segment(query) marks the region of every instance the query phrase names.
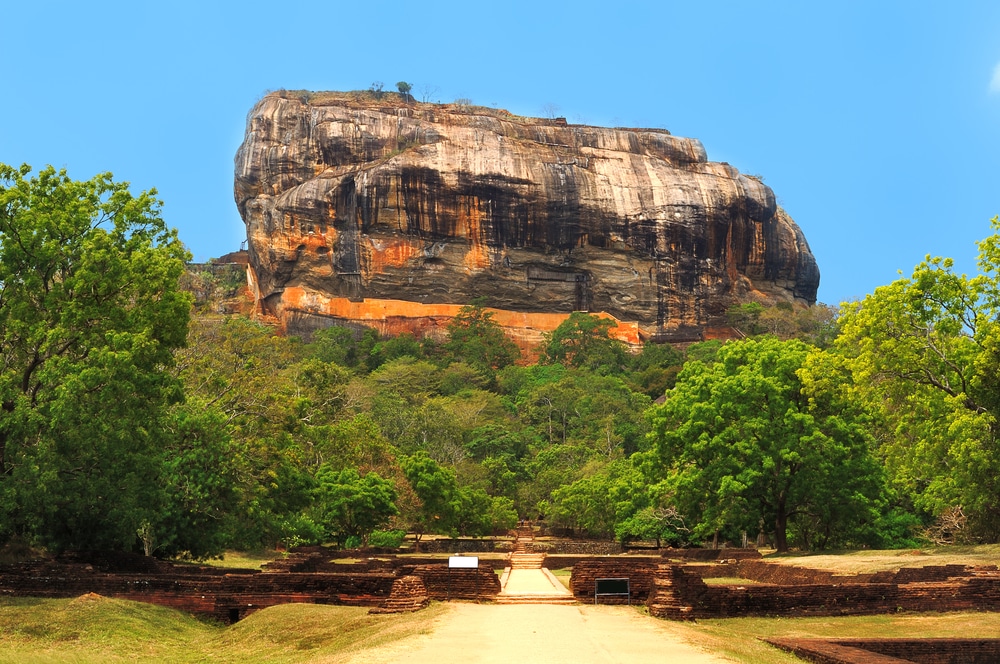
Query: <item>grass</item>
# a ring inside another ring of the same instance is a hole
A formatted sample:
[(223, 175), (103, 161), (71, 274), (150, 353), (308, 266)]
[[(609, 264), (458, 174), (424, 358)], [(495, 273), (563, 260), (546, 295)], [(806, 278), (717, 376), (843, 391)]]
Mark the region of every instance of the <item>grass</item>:
[(903, 614), (868, 616), (799, 618), (741, 618), (700, 620), (694, 624), (682, 625), (685, 638), (703, 647), (749, 664), (782, 664), (801, 661), (762, 642), (760, 638), (773, 637), (823, 638), (873, 637), (888, 638), (921, 638), (944, 637), (967, 638), (995, 638), (1000, 632), (1000, 613), (981, 613), (965, 612), (938, 614)]
[(819, 554), (804, 554), (766, 555), (764, 559), (768, 562), (827, 570), (842, 574), (867, 573), (898, 570), (903, 567), (918, 567), (953, 564), (986, 566), (993, 565), (1000, 565), (1000, 543), (990, 545), (931, 547), (917, 549), (893, 550), (869, 550), (838, 552), (827, 552)]
[[(224, 626), (159, 606), (89, 595), (74, 599), (0, 598), (0, 662), (71, 662), (75, 664), (146, 661), (155, 662), (283, 663), (344, 661), (345, 653), (355, 654), (429, 631), (447, 606), (435, 603), (428, 609), (412, 614), (370, 616), (364, 608), (298, 604), (283, 605), (256, 612), (234, 626)], [(741, 662), (760, 664), (790, 664), (799, 660), (760, 641), (760, 637), (780, 636), (803, 637), (994, 637), (1000, 633), (1000, 613), (903, 614), (844, 617), (707, 619), (694, 623), (663, 623), (673, 632), (698, 645)], [(950, 564), (996, 565), (1000, 560), (1000, 545), (966, 547), (942, 547), (903, 551), (861, 551), (807, 555), (766, 555), (767, 561), (846, 573), (868, 572), (918, 566)], [(230, 552), (214, 565), (255, 569), (282, 554), (269, 551), (249, 554)], [(568, 585), (570, 569), (550, 570), (561, 582)], [(744, 579), (706, 579), (710, 583), (750, 583)]]
[[(223, 664), (253, 662), (284, 664), (345, 661), (345, 654), (354, 655), (413, 636), (428, 633), (448, 606), (439, 602), (417, 613), (371, 617), (364, 608), (300, 604), (288, 604), (264, 609), (229, 627), (196, 619), (184, 613), (153, 605), (89, 595), (74, 599), (0, 598), (0, 663), (67, 662), (86, 664), (101, 662), (217, 662)], [(799, 660), (760, 641), (761, 637), (781, 636), (806, 638), (879, 636), (888, 638), (923, 637), (994, 637), (1000, 633), (1000, 613), (943, 613), (840, 617), (705, 619), (694, 623), (660, 622), (663, 627), (698, 646), (748, 664), (790, 664)]]
[(205, 561), (201, 564), (217, 567), (230, 568), (255, 569), (260, 569), (265, 564), (285, 556), (283, 552), (269, 550), (261, 551), (244, 552), (231, 550), (225, 552), (224, 556), (220, 559), (212, 559)]
[(281, 663), (341, 661), (345, 652), (354, 653), (428, 631), (434, 619), (446, 609), (440, 603), (418, 613), (380, 616), (368, 615), (366, 608), (297, 604), (280, 605), (257, 612), (232, 626), (223, 626), (155, 605), (89, 595), (70, 600), (23, 598), (0, 600), (0, 662), (70, 662), (84, 664), (103, 662), (216, 662), (223, 663), (268, 662)]
[(759, 583), (759, 582), (755, 580), (736, 577), (709, 577), (702, 580), (708, 585), (751, 585)]
[(558, 569), (554, 570), (549, 570), (553, 576), (563, 584), (567, 589), (571, 589), (570, 587), (571, 569)]

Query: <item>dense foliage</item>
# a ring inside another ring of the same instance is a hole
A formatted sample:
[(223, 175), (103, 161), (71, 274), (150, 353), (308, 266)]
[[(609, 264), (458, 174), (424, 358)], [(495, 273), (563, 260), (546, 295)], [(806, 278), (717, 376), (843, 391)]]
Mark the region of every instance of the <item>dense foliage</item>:
[(112, 548), (200, 558), (236, 548), (319, 542), (343, 545), (398, 543), (402, 531), (477, 536), (507, 531), (521, 518), (544, 518), (550, 526), (580, 535), (674, 544), (761, 538), (777, 547), (900, 546), (927, 532), (945, 538), (1000, 540), (997, 421), (1000, 410), (1000, 231), (980, 244), (980, 275), (955, 275), (950, 260), (928, 258), (912, 274), (835, 313), (827, 306), (735, 304), (726, 315), (739, 340), (628, 348), (608, 334), (613, 324), (605, 318), (574, 312), (526, 359), (479, 301), (461, 309), (443, 339), (383, 338), (373, 330), (331, 326), (306, 340), (284, 337), (248, 317), (215, 315), (204, 305), (192, 316), (190, 296), (178, 286), (187, 255), (174, 233), (162, 223), (154, 191), (134, 196), (107, 174), (79, 183), (50, 168), (38, 173), (1, 166), (0, 197), (0, 540), (18, 538), (53, 549)]
[[(171, 408), (182, 396), (181, 385), (168, 370), (173, 364), (173, 351), (185, 343), (190, 297), (176, 287), (188, 255), (174, 233), (163, 224), (154, 191), (131, 196), (126, 183), (114, 183), (108, 173), (80, 183), (49, 167), (32, 177), (27, 166), (16, 169), (0, 164), (0, 536), (28, 536), (54, 549), (129, 546), (144, 523), (168, 526), (166, 512), (186, 509), (183, 501), (165, 488), (198, 485), (187, 464), (166, 462), (173, 451), (182, 453), (196, 425)], [(162, 535), (170, 540), (183, 536), (174, 531)]]

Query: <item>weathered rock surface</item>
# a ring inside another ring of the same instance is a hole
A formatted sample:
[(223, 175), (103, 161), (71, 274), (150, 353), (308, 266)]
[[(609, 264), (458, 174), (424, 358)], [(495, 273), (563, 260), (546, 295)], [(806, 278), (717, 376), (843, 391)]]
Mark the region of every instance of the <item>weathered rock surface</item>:
[(726, 307), (749, 299), (814, 303), (820, 274), (801, 230), (776, 203), (772, 189), (726, 164), (709, 162), (700, 142), (657, 129), (621, 129), (568, 125), (564, 121), (521, 118), (494, 109), (403, 102), (392, 95), (380, 100), (342, 93), (279, 93), (267, 95), (249, 112), (246, 137), (235, 158), (235, 198), (248, 231), (251, 284), (262, 312), (275, 315), (290, 328), (313, 328), (333, 320), (363, 322), (389, 331), (434, 329), (475, 297), (483, 297), (505, 327), (537, 333), (552, 328), (573, 310), (602, 312), (626, 323), (621, 334), (682, 341), (703, 338), (710, 327), (723, 325)]

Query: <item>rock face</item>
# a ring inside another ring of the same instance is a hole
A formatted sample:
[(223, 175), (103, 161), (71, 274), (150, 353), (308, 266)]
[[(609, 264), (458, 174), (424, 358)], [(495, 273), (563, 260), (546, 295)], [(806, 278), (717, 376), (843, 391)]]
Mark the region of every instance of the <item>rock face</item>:
[(361, 94), (280, 92), (267, 95), (249, 112), (246, 137), (235, 159), (235, 198), (248, 232), (251, 286), (261, 309), (297, 331), (340, 322), (366, 323), (389, 331), (438, 329), (459, 307), (481, 296), (506, 328), (521, 329), (525, 337), (550, 329), (575, 309), (604, 314), (621, 321), (621, 336), (665, 340), (697, 340), (724, 324), (725, 309), (739, 301), (814, 303), (820, 275), (801, 230), (777, 205), (771, 188), (724, 163), (708, 162), (702, 143), (658, 129), (620, 129), (567, 125), (565, 121), (521, 118), (499, 110), (467, 106), (406, 103), (393, 94), (378, 100)]

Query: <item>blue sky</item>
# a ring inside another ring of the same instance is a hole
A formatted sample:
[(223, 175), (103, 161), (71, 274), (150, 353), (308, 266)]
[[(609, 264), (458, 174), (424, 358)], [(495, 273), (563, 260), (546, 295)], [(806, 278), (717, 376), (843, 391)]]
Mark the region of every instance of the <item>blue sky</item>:
[(5, 67), (0, 89), (0, 162), (64, 167), (78, 180), (106, 170), (142, 189), (156, 186), (164, 203), (164, 215), (199, 261), (237, 249), (246, 234), (232, 199), (233, 157), (242, 138), (247, 111), (262, 94), (273, 89), (348, 90), (409, 80), (417, 93), (434, 88), (433, 101), (461, 98), (527, 115), (543, 115), (552, 104), (571, 122), (663, 128), (702, 140), (711, 159), (763, 177), (805, 233), (822, 271), (819, 300), (833, 304), (862, 295), (908, 271), (928, 253), (954, 257), (961, 271), (975, 271), (975, 241), (990, 234), (989, 219), (1000, 211), (1000, 3), (992, 2), (710, 2), (419, 2), (202, 2), (9, 3), (3, 10)]

